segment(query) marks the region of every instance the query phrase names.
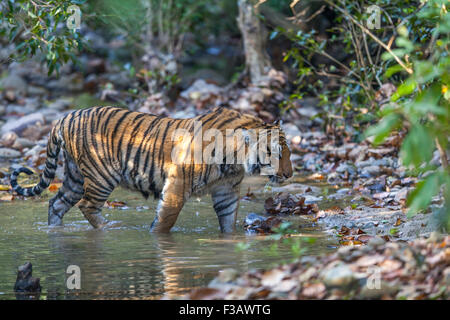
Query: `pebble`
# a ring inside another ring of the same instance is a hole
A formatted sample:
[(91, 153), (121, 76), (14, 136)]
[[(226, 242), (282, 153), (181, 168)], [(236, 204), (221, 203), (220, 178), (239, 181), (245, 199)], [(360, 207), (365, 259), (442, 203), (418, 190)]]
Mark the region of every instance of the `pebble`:
[(10, 74), (0, 80), (0, 87), (1, 87), (6, 90), (9, 89), (13, 90), (17, 93), (24, 94), (27, 92), (27, 84), (25, 80), (20, 76), (15, 74)]
[(62, 98), (54, 101), (49, 104), (48, 103), (48, 108), (51, 109), (60, 111), (65, 109), (69, 107), (71, 104), (71, 99), (66, 98)]
[(0, 158), (17, 158), (21, 156), (21, 152), (18, 151), (14, 149), (8, 148), (0, 148)]
[(382, 169), (378, 166), (376, 165), (372, 165), (370, 166), (364, 167), (363, 171), (362, 169), (361, 175), (374, 176), (378, 176), (380, 174), (381, 170)]
[(392, 295), (399, 291), (400, 290), (396, 287), (391, 285), (385, 281), (381, 280), (377, 282), (376, 280), (374, 281), (367, 281), (366, 283), (361, 290), (359, 295), (363, 299), (379, 299), (383, 297), (385, 295)]
[(20, 135), (20, 133), (28, 127), (28, 126), (33, 125), (38, 123), (42, 123), (43, 124), (45, 122), (42, 113), (38, 112), (37, 113), (33, 113), (19, 118), (20, 119), (12, 119), (3, 125), (0, 131), (1, 134), (12, 131)]
[(366, 244), (370, 247), (375, 248), (384, 245), (386, 241), (382, 238), (377, 236), (369, 240), (368, 244)]
[(350, 267), (345, 264), (340, 264), (332, 268), (324, 271), (322, 275), (324, 283), (327, 287), (346, 287), (352, 284), (355, 280), (355, 276), (353, 272)]

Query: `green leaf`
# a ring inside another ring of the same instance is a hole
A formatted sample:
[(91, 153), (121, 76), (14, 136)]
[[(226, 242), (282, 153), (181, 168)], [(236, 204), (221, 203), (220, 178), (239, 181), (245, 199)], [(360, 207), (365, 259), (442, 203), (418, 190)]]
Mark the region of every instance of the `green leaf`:
[(430, 87), (418, 94), (414, 101), (410, 103), (406, 110), (408, 112), (415, 112), (424, 115), (428, 113), (433, 113), (437, 115), (445, 115), (447, 110), (439, 105), (439, 101), (442, 95), (441, 92), (441, 87), (437, 84)]
[(435, 67), (431, 61), (417, 61), (414, 65), (415, 76), (417, 80), (420, 84), (425, 83), (432, 80), (437, 76), (439, 75), (439, 70)]
[(391, 77), (392, 75), (404, 70), (402, 66), (398, 64), (393, 66), (392, 66), (388, 68), (384, 74), (384, 78), (387, 79)]
[(435, 148), (435, 144), (433, 139), (427, 128), (422, 125), (418, 124), (414, 124), (412, 128), (404, 140), (401, 147), (400, 155), (405, 166), (413, 165), (415, 168), (419, 168), (423, 163), (426, 163), (431, 160), (432, 155)]
[(396, 39), (396, 43), (399, 47), (403, 47), (408, 53), (412, 51), (413, 51), (414, 47), (412, 43), (409, 39), (402, 37), (400, 37)]
[(410, 217), (419, 211), (427, 208), (431, 201), (433, 196), (435, 196), (439, 191), (440, 185), (440, 181), (439, 172), (435, 172), (427, 177), (423, 180), (417, 183), (416, 188), (412, 191), (408, 197), (406, 202), (409, 207), (408, 213), (408, 217)]
[(396, 92), (391, 96), (391, 101), (395, 101), (399, 99), (399, 98), (410, 94), (414, 92), (414, 91), (417, 86), (417, 82), (414, 80), (410, 78), (398, 87)]
[(389, 231), (390, 234), (392, 235), (396, 235), (398, 232), (399, 231), (398, 228), (391, 228)]
[(401, 116), (396, 113), (390, 113), (381, 120), (380, 123), (367, 129), (364, 135), (365, 138), (369, 137), (374, 136), (373, 144), (377, 145), (383, 142), (393, 130), (397, 128), (401, 123)]

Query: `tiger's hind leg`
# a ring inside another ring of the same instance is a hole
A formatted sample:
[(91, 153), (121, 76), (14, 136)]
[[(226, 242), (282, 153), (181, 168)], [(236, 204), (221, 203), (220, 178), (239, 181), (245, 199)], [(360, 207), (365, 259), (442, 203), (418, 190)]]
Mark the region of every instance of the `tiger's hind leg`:
[(62, 225), (62, 221), (64, 214), (72, 208), (76, 204), (77, 204), (82, 197), (84, 192), (83, 189), (84, 179), (75, 163), (67, 153), (64, 153), (64, 169), (65, 175), (62, 187), (59, 189), (57, 194), (49, 201), (48, 220), (48, 225)]
[(213, 202), (213, 206), (217, 215), (219, 222), (220, 228), (222, 233), (230, 233), (235, 230), (235, 226), (239, 204), (239, 186), (233, 188), (232, 186), (226, 185), (222, 185), (214, 188), (211, 193)]
[(108, 224), (108, 220), (103, 217), (101, 213), (102, 208), (107, 199), (112, 191), (108, 188), (97, 184), (94, 185), (91, 181), (85, 184), (85, 192), (83, 197), (79, 203), (78, 206), (82, 212), (85, 217), (94, 228), (102, 228)]

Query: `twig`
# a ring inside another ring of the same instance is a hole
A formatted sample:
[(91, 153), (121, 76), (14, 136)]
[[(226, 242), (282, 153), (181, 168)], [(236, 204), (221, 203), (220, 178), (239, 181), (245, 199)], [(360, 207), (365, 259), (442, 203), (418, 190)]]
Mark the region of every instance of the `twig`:
[(375, 78), (380, 87), (382, 86), (382, 84), (376, 73), (375, 65), (372, 60), (370, 52), (368, 46), (367, 42), (366, 35), (367, 34), (363, 33), (363, 39), (364, 45), (369, 62), (369, 63), (371, 66), (372, 71)]
[(380, 45), (387, 51), (388, 51), (404, 70), (410, 74), (412, 74), (413, 70), (407, 66), (405, 64), (392, 50), (377, 37), (373, 34), (366, 28), (362, 25), (350, 14), (345, 10), (337, 6), (332, 2), (328, 0), (325, 0), (326, 4), (327, 3), (334, 8), (342, 13), (346, 16), (356, 25), (364, 32)]

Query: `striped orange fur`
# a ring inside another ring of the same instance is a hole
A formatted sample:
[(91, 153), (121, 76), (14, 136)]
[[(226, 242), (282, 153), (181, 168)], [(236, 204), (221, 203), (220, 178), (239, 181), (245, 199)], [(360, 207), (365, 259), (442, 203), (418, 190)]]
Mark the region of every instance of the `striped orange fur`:
[[(222, 131), (229, 129), (279, 129), (277, 125), (267, 124), (255, 117), (222, 107), (200, 116), (189, 119), (175, 119), (163, 117), (111, 107), (96, 107), (73, 112), (60, 119), (52, 130), (48, 142), (45, 168), (37, 185), (30, 188), (21, 188), (17, 182), (17, 176), (22, 172), (29, 174), (33, 173), (29, 169), (23, 168), (14, 171), (11, 176), (11, 185), (18, 194), (26, 196), (36, 196), (48, 187), (54, 178), (59, 152), (63, 151), (65, 171), (65, 177), (62, 185), (57, 194), (49, 201), (48, 221), (50, 225), (60, 225), (65, 213), (76, 204), (90, 223), (96, 228), (105, 226), (108, 221), (101, 216), (101, 208), (115, 187), (119, 185), (129, 189), (139, 191), (146, 198), (151, 194), (159, 199), (157, 215), (152, 225), (152, 231), (168, 232), (174, 224), (184, 204), (191, 195), (207, 193), (211, 194), (222, 232), (230, 232), (234, 230), (239, 200), (239, 187), (246, 171), (258, 172), (259, 164), (253, 165), (250, 169), (243, 164), (212, 164), (191, 162), (179, 164), (172, 160), (172, 152), (177, 143), (172, 137), (176, 130), (184, 129), (195, 137), (195, 121), (201, 122), (203, 131), (212, 128)], [(292, 176), (290, 153), (283, 133), (280, 129), (280, 164), (276, 176), (282, 179)]]

